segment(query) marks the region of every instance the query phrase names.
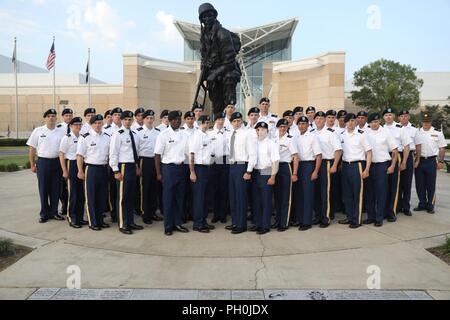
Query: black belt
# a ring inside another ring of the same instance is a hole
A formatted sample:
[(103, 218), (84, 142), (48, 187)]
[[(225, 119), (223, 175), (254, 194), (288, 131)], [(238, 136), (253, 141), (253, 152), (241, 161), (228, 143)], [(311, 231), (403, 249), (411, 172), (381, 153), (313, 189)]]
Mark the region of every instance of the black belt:
[(165, 164), (163, 162), (163, 165), (170, 166), (180, 166), (184, 165), (184, 163), (180, 163), (180, 164), (173, 163)]
[(195, 164), (196, 168), (197, 167), (209, 168), (211, 166), (209, 165), (203, 165)]
[(55, 161), (53, 160), (57, 160), (60, 158), (50, 158), (38, 157), (39, 160), (50, 160)]
[(247, 162), (231, 162), (230, 160), (230, 165), (247, 165)]
[(435, 159), (438, 157), (436, 156), (432, 156), (430, 157), (422, 157), (419, 159), (424, 160)]
[(139, 157), (142, 159), (155, 159), (155, 157)]
[(316, 163), (316, 160), (312, 160), (310, 161), (301, 161), (298, 163)]

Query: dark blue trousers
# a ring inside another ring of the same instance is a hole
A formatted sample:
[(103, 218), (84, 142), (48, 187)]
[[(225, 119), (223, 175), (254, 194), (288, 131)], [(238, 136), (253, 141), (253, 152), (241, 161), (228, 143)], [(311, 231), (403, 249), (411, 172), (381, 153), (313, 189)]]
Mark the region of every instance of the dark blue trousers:
[(193, 197), (192, 188), (190, 180), (190, 173), (189, 166), (188, 164), (184, 164), (185, 170), (185, 190), (186, 194), (184, 200), (183, 218), (183, 222), (187, 222), (188, 218), (191, 218), (193, 215)]
[[(407, 162), (407, 166), (406, 170), (400, 173), (400, 187), (399, 200), (398, 209), (401, 211), (409, 212), (411, 209), (410, 201), (411, 203), (411, 194), (412, 184), (414, 172), (414, 156), (412, 152), (409, 155)], [(401, 153), (401, 159), (403, 162), (403, 153)]]
[(299, 164), (299, 180), (297, 194), (295, 195), (296, 199), (296, 204), (297, 216), (301, 225), (308, 226), (312, 226), (314, 203), (314, 189), (315, 183), (311, 179), (312, 174), (314, 171), (316, 163), (315, 161), (301, 161)]
[(111, 213), (111, 217), (114, 221), (118, 219), (117, 208), (117, 182), (115, 179), (114, 174), (111, 168), (109, 166), (108, 169), (108, 184), (107, 205), (107, 211)]
[(398, 157), (395, 168), (394, 173), (388, 176), (388, 192), (387, 209), (385, 213), (385, 218), (395, 218), (397, 215), (397, 208), (399, 196), (400, 182), (400, 174), (399, 170), (400, 162), (400, 157)]
[(343, 190), (345, 207), (348, 220), (353, 224), (357, 225), (361, 225), (362, 221), (363, 194), (364, 192), (364, 182), (362, 176), (363, 171), (365, 170), (366, 162), (362, 162), (348, 163), (343, 162), (342, 173)]
[(331, 190), (332, 182), (331, 178), (330, 169), (334, 162), (333, 160), (327, 160), (323, 159), (320, 170), (318, 179), (315, 183), (315, 210), (316, 216), (319, 221), (324, 224), (329, 224), (331, 221)]
[(273, 186), (269, 186), (267, 183), (271, 176), (266, 175), (262, 175), (260, 170), (254, 170), (252, 177), (252, 197), (254, 214), (255, 226), (260, 230), (270, 230), (271, 224), (272, 210)]
[(195, 165), (195, 171), (197, 178), (196, 183), (192, 183), (193, 203), (193, 212), (194, 228), (201, 228), (205, 227), (207, 223), (208, 211), (207, 190), (209, 174), (209, 166)]
[(155, 158), (141, 158), (140, 163), (141, 165), (142, 175), (139, 180), (140, 198), (140, 209), (142, 213), (143, 211), (144, 220), (151, 221), (153, 216), (156, 214), (157, 206), (157, 182), (156, 175)]
[(367, 182), (368, 212), (368, 218), (376, 221), (382, 223), (386, 214), (387, 195), (386, 191), (388, 187), (388, 176), (387, 171), (391, 163), (389, 160), (388, 162), (378, 163), (372, 163), (370, 170), (370, 175)]
[(249, 183), (244, 180), (243, 177), (246, 172), (247, 168), (247, 164), (234, 164), (230, 166), (229, 190), (232, 220), (232, 224), (241, 230), (247, 230), (247, 191)]
[(38, 186), (41, 205), (40, 217), (44, 219), (49, 219), (58, 214), (58, 204), (61, 191), (62, 171), (58, 158), (54, 159), (49, 159), (39, 158), (36, 162), (37, 170)]
[(331, 176), (331, 203), (332, 210), (331, 211), (331, 216), (333, 220), (333, 218), (337, 212), (341, 212), (345, 213), (342, 191), (342, 170), (341, 166), (338, 166), (338, 169), (336, 173)]
[(422, 158), (418, 167), (415, 172), (417, 194), (419, 199), (419, 208), (430, 210), (434, 209), (436, 198), (435, 194), (437, 174), (437, 168), (436, 157), (427, 159)]
[(299, 221), (299, 217), (297, 216), (298, 210), (296, 209), (297, 205), (297, 198), (300, 191), (299, 190), (299, 183), (298, 181), (294, 183), (292, 183), (291, 194), (291, 205), (289, 222), (292, 223), (298, 222)]
[(186, 166), (183, 164), (179, 165), (171, 164), (162, 164), (163, 190), (164, 216), (164, 225), (166, 231), (172, 231), (176, 226), (180, 226), (183, 224), (184, 210), (186, 186)]
[(276, 177), (276, 182), (274, 188), (274, 194), (276, 214), (276, 223), (279, 228), (285, 228), (289, 227), (290, 214), (291, 210), (292, 196), (292, 173), (291, 164), (287, 163), (280, 163), (279, 171)]
[(229, 165), (225, 164), (212, 164), (209, 171), (208, 187), (207, 189), (210, 195), (209, 198), (212, 198), (213, 203), (214, 220), (225, 220), (228, 212), (229, 202)]
[(78, 173), (77, 160), (67, 160), (67, 165), (69, 176), (67, 180), (68, 200), (68, 221), (73, 224), (80, 225), (83, 219), (84, 213), (84, 206), (85, 202), (84, 189), (83, 181), (77, 178)]
[(108, 169), (107, 165), (101, 166), (87, 165), (85, 169), (85, 184), (86, 210), (88, 218), (89, 225), (92, 227), (101, 227), (103, 224), (103, 214), (105, 211), (105, 205), (107, 201), (107, 188), (105, 188), (105, 181), (108, 181)]
[(117, 182), (118, 195), (117, 200), (117, 205), (119, 228), (124, 229), (128, 229), (134, 224), (135, 194), (137, 176), (136, 175), (136, 163), (124, 163), (119, 165), (119, 167), (123, 177), (123, 180)]

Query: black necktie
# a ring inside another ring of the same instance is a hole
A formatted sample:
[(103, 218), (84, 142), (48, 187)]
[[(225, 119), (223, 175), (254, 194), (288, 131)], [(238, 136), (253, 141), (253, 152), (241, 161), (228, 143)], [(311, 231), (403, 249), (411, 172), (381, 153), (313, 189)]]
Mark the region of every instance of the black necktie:
[(70, 125), (67, 125), (67, 134), (70, 134), (71, 130), (70, 129)]
[(139, 163), (139, 160), (137, 151), (135, 142), (133, 134), (133, 133), (130, 129), (130, 136), (133, 150), (133, 154), (136, 165), (137, 164)]

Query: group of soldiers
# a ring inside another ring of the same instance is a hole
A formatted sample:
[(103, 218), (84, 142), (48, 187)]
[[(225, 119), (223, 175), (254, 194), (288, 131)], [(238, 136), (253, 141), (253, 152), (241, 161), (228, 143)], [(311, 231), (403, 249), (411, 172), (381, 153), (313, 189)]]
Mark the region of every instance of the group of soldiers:
[[(175, 232), (187, 233), (186, 222), (192, 219), (194, 232), (208, 233), (215, 229), (215, 223), (227, 223), (227, 217), (231, 212), (231, 224), (226, 227), (233, 235), (249, 231), (262, 235), (273, 229), (282, 232), (293, 226), (304, 232), (317, 224), (321, 228), (329, 227), (337, 212), (343, 212), (347, 217), (338, 222), (353, 229), (372, 224), (381, 228), (385, 220), (394, 223), (399, 212), (411, 217), (411, 190), (414, 173), (419, 203), (414, 210), (435, 213), (437, 171), (443, 168), (446, 143), (442, 132), (432, 127), (430, 114), (423, 115), (420, 129), (411, 124), (409, 112), (405, 110), (397, 112), (388, 107), (382, 114), (362, 112), (355, 114), (341, 110), (317, 111), (313, 106), (286, 111), (280, 118), (270, 112), (270, 99), (262, 98), (258, 106), (250, 109), (246, 118), (231, 105), (211, 119), (199, 104), (183, 115), (180, 111), (163, 110), (157, 127), (155, 111), (139, 108), (134, 112), (117, 107), (100, 116), (94, 108), (85, 109), (84, 120), (67, 108), (62, 111), (63, 122), (57, 124), (57, 112), (53, 108), (44, 113), (45, 125), (34, 130), (29, 139), (31, 171), (37, 173), (41, 205), (40, 224), (52, 219), (68, 221), (71, 227), (78, 229), (85, 225), (96, 232), (110, 227), (105, 221), (106, 213), (110, 213), (112, 223), (118, 223), (120, 232), (129, 235), (144, 228), (135, 223), (135, 217), (141, 215), (144, 225), (163, 220), (165, 234), (170, 237)], [(213, 212), (212, 221), (208, 222), (209, 207)], [(60, 199), (62, 203), (62, 213), (57, 212)], [(367, 212), (367, 218), (363, 220), (363, 212)]]

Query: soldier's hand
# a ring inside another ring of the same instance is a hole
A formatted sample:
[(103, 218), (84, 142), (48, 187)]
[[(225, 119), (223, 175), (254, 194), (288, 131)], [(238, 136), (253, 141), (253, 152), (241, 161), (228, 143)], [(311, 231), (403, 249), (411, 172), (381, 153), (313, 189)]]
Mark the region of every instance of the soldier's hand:
[(420, 164), (419, 160), (418, 162), (417, 160), (414, 164), (414, 169), (417, 169)]
[(406, 164), (402, 163), (400, 167), (400, 170), (401, 172), (406, 170), (407, 166)]
[(439, 170), (443, 170), (444, 168), (444, 163), (438, 162), (437, 165), (437, 169)]
[(251, 179), (251, 175), (249, 173), (245, 173), (243, 177), (244, 180), (246, 181), (250, 181)]
[(395, 170), (395, 166), (390, 166), (389, 168), (388, 166), (387, 173), (389, 175), (393, 174)]
[(330, 169), (330, 174), (335, 174), (337, 171), (337, 166), (335, 166), (333, 165)]
[(362, 174), (362, 178), (365, 179), (366, 179), (370, 176), (369, 171), (365, 170)]
[(195, 173), (193, 171), (190, 175), (190, 179), (192, 183), (196, 183), (197, 181), (197, 177)]
[(84, 172), (78, 172), (77, 177), (79, 178), (77, 179), (84, 180), (85, 180), (85, 176)]
[(32, 164), (30, 169), (32, 173), (36, 173), (37, 172), (37, 168), (36, 164)]
[(115, 179), (118, 181), (123, 181), (123, 177), (121, 173), (120, 172), (116, 174), (115, 175)]
[(157, 177), (157, 181), (162, 182), (163, 180), (163, 178), (161, 174), (158, 174)]
[(136, 175), (137, 177), (141, 177), (142, 175), (142, 171), (138, 166), (136, 169)]
[(271, 179), (270, 177), (267, 183), (267, 185), (271, 186), (275, 185), (276, 180), (275, 177), (271, 177)]
[(299, 182), (298, 181), (298, 175), (292, 175), (291, 180), (293, 183)]
[(312, 176), (311, 177), (311, 181), (316, 181), (318, 178), (318, 172), (313, 172)]
[(69, 174), (66, 170), (62, 172), (64, 173), (62, 175), (64, 179), (68, 179), (69, 175)]

